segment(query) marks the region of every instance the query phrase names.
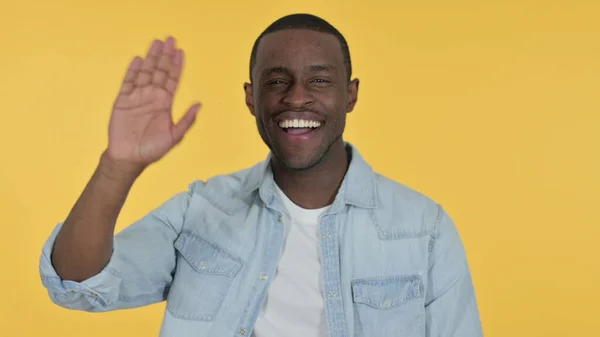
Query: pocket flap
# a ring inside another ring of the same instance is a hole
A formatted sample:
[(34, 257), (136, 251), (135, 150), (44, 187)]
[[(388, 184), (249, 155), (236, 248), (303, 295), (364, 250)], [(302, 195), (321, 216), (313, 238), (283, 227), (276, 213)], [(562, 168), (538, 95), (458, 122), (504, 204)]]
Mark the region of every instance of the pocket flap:
[(238, 273), (242, 266), (243, 262), (239, 257), (226, 251), (214, 243), (208, 241), (195, 234), (188, 231), (183, 231), (179, 237), (175, 242), (174, 246), (179, 251), (181, 255), (190, 265), (195, 270), (201, 273), (218, 274), (230, 277), (234, 277)]
[(368, 305), (378, 309), (390, 309), (404, 304), (410, 301), (424, 297), (424, 285), (420, 275), (396, 275), (394, 276), (382, 277), (358, 279), (352, 281), (353, 299), (355, 303), (360, 303)]

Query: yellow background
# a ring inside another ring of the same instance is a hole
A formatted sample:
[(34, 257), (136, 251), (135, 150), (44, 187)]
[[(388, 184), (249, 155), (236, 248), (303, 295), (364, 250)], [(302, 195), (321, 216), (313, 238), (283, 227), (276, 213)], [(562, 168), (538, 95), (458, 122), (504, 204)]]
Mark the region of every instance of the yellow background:
[(465, 0), (407, 1), (201, 1), (120, 1), (43, 0), (34, 1), (3, 1), (0, 7), (0, 94), (1, 112), (0, 201), (2, 223), (0, 253), (0, 336), (157, 336), (164, 305), (98, 315), (69, 311), (52, 305), (40, 283), (37, 267), (41, 246), (54, 225), (66, 216), (91, 174), (106, 143), (108, 117), (121, 77), (132, 55), (145, 53), (152, 38), (174, 34), (187, 52), (187, 64), (176, 104), (176, 119), (193, 100), (201, 100), (205, 107), (186, 141), (138, 180), (119, 219), (119, 230), (181, 190), (191, 181), (244, 168), (264, 158), (266, 152), (244, 103), (242, 84), (247, 78), (249, 53), (255, 37), (274, 19), (293, 12), (310, 12), (324, 17), (339, 28), (349, 40), (356, 75), (362, 80), (357, 108), (349, 117), (346, 139), (354, 143), (377, 171), (427, 194), (446, 206), (456, 222), (468, 252), (486, 336), (597, 336), (600, 326), (599, 210), (600, 170), (600, 2), (596, 0), (496, 1)]

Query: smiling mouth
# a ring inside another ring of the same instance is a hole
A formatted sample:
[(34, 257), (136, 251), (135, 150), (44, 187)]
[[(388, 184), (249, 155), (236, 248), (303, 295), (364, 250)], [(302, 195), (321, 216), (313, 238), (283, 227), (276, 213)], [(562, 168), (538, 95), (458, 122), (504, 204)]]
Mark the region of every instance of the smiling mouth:
[(288, 120), (283, 120), (278, 123), (278, 126), (285, 132), (289, 134), (296, 135), (301, 135), (315, 130), (321, 127), (322, 123), (320, 121), (300, 119), (290, 119)]

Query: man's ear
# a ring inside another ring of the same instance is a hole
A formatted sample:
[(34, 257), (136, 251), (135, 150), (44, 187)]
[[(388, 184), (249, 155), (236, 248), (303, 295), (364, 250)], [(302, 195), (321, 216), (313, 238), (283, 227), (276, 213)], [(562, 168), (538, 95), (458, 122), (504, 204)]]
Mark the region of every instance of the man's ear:
[(244, 83), (245, 98), (246, 104), (249, 110), (252, 115), (255, 115), (254, 103), (253, 94), (252, 84), (250, 83)]
[(357, 102), (358, 96), (359, 83), (359, 79), (357, 78), (353, 80), (349, 83), (348, 90), (348, 96), (347, 109), (347, 113), (348, 113), (352, 112)]

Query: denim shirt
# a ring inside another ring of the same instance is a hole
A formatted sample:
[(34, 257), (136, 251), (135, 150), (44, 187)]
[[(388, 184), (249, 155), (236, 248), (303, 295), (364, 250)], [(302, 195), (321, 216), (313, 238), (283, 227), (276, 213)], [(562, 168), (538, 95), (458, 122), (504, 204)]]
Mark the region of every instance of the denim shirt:
[[(57, 225), (44, 245), (40, 260), (40, 273), (51, 300), (58, 305), (69, 309), (97, 312), (139, 307), (166, 301), (160, 337), (250, 336), (276, 271), (284, 237), (282, 221), (283, 207), (275, 192), (269, 154), (266, 160), (250, 168), (190, 184), (188, 191), (176, 195), (115, 236), (111, 259), (101, 272), (82, 282), (61, 280), (51, 263), (51, 250), (62, 223)], [(455, 225), (442, 207), (422, 194), (374, 172), (352, 144), (346, 143), (351, 156), (351, 162), (334, 202), (320, 220), (319, 229), (324, 303), (329, 337), (361, 336), (441, 336), (474, 337), (483, 335), (472, 281), (464, 249)]]

